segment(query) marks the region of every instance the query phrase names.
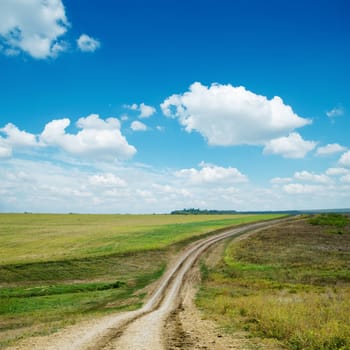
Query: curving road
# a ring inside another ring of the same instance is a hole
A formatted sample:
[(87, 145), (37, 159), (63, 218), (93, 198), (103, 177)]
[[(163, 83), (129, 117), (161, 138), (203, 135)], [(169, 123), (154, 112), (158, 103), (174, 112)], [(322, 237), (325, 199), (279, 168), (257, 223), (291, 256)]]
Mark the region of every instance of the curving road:
[(219, 234), (203, 239), (192, 244), (183, 251), (176, 261), (167, 271), (161, 279), (158, 287), (141, 309), (110, 316), (94, 322), (93, 324), (79, 325), (79, 327), (73, 327), (68, 331), (42, 338), (32, 339), (11, 349), (17, 349), (56, 350), (60, 349), (71, 350), (110, 350), (114, 349), (123, 350), (165, 350), (164, 334), (165, 323), (171, 312), (177, 308), (179, 302), (178, 298), (186, 275), (202, 253), (215, 243), (229, 237), (239, 236), (244, 233), (278, 224), (289, 218), (251, 224), (229, 229)]

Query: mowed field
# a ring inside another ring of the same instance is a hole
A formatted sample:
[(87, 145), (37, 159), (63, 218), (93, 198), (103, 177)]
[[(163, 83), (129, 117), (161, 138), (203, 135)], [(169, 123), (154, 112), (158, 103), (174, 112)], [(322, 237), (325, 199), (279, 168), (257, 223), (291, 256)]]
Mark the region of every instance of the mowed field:
[(319, 350), (350, 350), (350, 216), (346, 216), (330, 214), (297, 220), (259, 232), (243, 240), (230, 242), (226, 246), (223, 258), (213, 266), (203, 262), (202, 267), (203, 284), (197, 297), (197, 304), (209, 318), (214, 319), (229, 333), (246, 332), (246, 336), (255, 338), (255, 348), (264, 349)]
[(0, 347), (5, 347), (19, 339), (36, 334), (46, 334), (86, 317), (96, 317), (103, 314), (140, 307), (147, 292), (145, 287), (161, 276), (169, 260), (175, 254), (185, 245), (196, 239), (207, 236), (220, 228), (279, 217), (280, 215), (117, 215), (82, 215), (78, 214), (62, 215), (36, 214), (0, 214)]

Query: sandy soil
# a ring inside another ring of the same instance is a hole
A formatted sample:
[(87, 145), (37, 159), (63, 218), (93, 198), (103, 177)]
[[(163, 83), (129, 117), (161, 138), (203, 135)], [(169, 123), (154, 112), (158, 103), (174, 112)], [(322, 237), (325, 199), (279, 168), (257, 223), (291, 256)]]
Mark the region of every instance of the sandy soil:
[(62, 331), (49, 336), (35, 337), (24, 340), (17, 345), (8, 349), (13, 350), (21, 350), (25, 349), (38, 350), (96, 350), (100, 349), (109, 350), (115, 349), (136, 350), (195, 349), (211, 349), (215, 350), (226, 349), (246, 349), (245, 339), (239, 336), (235, 339), (219, 332), (214, 323), (209, 320), (203, 320), (200, 313), (193, 304), (193, 300), (199, 276), (198, 268), (194, 266), (201, 254), (214, 244), (226, 238), (279, 223), (282, 220), (276, 220), (272, 222), (250, 224), (243, 227), (235, 228), (191, 244), (182, 252), (160, 280), (157, 286), (143, 307), (138, 310), (108, 316), (93, 320), (83, 322), (77, 325), (68, 327)]

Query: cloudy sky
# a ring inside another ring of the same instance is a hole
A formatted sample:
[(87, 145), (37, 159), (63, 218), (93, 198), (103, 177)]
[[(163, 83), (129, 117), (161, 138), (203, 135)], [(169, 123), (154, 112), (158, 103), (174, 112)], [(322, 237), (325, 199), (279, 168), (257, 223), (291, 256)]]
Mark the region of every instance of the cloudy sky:
[(350, 7), (348, 0), (291, 1), (269, 0), (117, 0), (0, 0), (0, 212), (156, 213), (191, 207), (212, 209), (271, 210), (336, 208), (350, 207)]

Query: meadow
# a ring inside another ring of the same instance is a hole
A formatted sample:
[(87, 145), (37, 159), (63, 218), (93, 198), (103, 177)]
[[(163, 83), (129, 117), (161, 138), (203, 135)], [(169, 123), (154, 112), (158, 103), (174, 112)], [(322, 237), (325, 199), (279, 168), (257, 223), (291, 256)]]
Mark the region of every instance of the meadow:
[(276, 227), (264, 230), (238, 242), (232, 241), (226, 245), (223, 258), (212, 267), (202, 261), (202, 273), (203, 283), (197, 298), (197, 304), (208, 317), (216, 319), (223, 328), (232, 333), (244, 331), (247, 337), (253, 337), (257, 348), (301, 350), (350, 350), (350, 218), (345, 216), (322, 214), (309, 219), (298, 220)]
[(84, 318), (95, 317), (108, 313), (134, 309), (141, 306), (147, 292), (144, 288), (161, 276), (170, 258), (185, 245), (196, 239), (204, 237), (222, 228), (256, 221), (272, 219), (279, 215), (89, 215), (72, 214), (62, 215), (39, 214), (0, 214), (0, 344), (3, 348), (19, 339), (36, 334), (47, 334)]

